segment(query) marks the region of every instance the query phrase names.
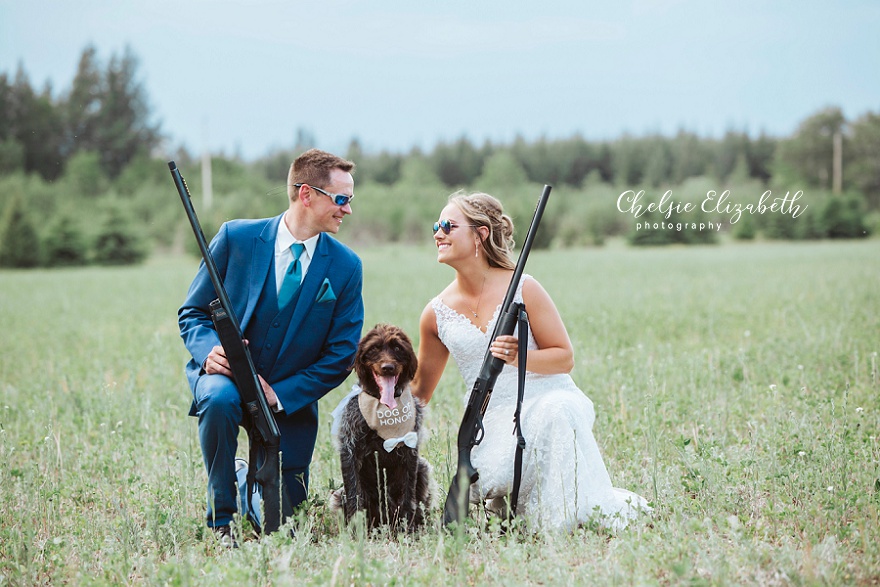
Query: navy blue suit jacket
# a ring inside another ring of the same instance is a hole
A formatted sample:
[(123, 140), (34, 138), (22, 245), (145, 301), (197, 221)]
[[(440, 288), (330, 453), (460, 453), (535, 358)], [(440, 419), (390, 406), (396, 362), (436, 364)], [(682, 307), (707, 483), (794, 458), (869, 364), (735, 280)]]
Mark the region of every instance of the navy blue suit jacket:
[[(302, 460), (306, 451), (310, 460), (317, 428), (317, 401), (344, 381), (350, 371), (363, 325), (362, 262), (353, 251), (326, 233), (321, 233), (300, 292), (298, 301), (275, 364), (262, 375), (273, 388), (285, 410), (276, 417), (282, 433), (282, 450), (289, 465)], [(266, 281), (273, 276), (274, 250), (281, 215), (270, 219), (236, 220), (224, 223), (209, 246), (243, 332), (246, 330)], [(217, 297), (203, 261), (178, 314), (181, 336), (192, 358), (186, 366), (186, 375), (192, 391), (203, 373), (202, 366), (213, 347), (220, 344), (210, 316), (209, 303)], [(289, 430), (294, 424), (311, 428), (311, 442), (301, 447), (303, 430)], [(325, 281), (329, 282), (333, 295), (327, 297)], [(194, 403), (190, 414), (196, 415)]]

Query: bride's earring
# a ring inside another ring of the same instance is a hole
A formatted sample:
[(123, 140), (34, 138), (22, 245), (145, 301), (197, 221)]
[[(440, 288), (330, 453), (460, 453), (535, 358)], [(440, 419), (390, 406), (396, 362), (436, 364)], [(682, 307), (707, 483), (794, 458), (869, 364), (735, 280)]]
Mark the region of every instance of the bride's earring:
[(478, 240), (476, 241), (475, 242), (475, 258), (479, 257), (479, 255), (480, 241)]

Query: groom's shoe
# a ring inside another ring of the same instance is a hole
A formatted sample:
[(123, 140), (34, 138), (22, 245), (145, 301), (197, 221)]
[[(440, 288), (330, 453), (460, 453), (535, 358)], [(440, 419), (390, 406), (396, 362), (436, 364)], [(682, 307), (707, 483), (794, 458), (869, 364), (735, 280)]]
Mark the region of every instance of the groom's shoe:
[(214, 535), (222, 547), (231, 549), (238, 548), (238, 544), (233, 535), (229, 525), (223, 525), (212, 528)]

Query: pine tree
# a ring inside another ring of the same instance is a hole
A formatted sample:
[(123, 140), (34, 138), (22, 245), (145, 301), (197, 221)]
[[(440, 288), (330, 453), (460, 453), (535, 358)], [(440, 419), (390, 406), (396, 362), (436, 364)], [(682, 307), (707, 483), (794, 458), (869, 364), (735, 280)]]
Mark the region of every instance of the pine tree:
[(95, 47), (90, 45), (83, 50), (71, 88), (62, 107), (66, 131), (65, 142), (65, 152), (67, 156), (79, 151), (96, 151), (98, 147), (98, 125), (103, 96), (102, 79)]
[(80, 266), (88, 263), (88, 241), (81, 227), (70, 214), (60, 214), (53, 222), (43, 245), (45, 264), (49, 266)]
[(125, 212), (119, 204), (111, 203), (106, 206), (105, 216), (95, 243), (94, 258), (97, 263), (107, 265), (116, 265), (135, 264), (144, 260), (149, 253), (147, 241), (139, 226), (130, 215)]
[(147, 152), (158, 143), (159, 137), (158, 128), (149, 121), (149, 109), (143, 88), (136, 78), (137, 60), (129, 47), (121, 57), (112, 56), (104, 77), (103, 92), (101, 99), (101, 107), (97, 117), (96, 141), (103, 168), (108, 177), (115, 178), (134, 157), (141, 153)]
[(4, 216), (4, 220), (0, 226), (0, 267), (19, 268), (29, 268), (38, 266), (40, 259), (40, 241), (34, 225), (25, 210), (20, 197), (16, 195), (11, 198)]

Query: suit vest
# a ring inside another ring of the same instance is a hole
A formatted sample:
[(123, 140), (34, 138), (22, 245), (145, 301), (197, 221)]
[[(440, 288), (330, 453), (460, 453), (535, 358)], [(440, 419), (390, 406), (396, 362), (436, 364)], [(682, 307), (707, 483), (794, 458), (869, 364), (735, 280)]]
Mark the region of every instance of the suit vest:
[(243, 335), (249, 342), (248, 346), (257, 372), (270, 384), (274, 381), (272, 376), (281, 346), (287, 333), (289, 325), (303, 288), (299, 288), (285, 308), (278, 310), (278, 300), (276, 286), (274, 263), (272, 264), (253, 314)]

